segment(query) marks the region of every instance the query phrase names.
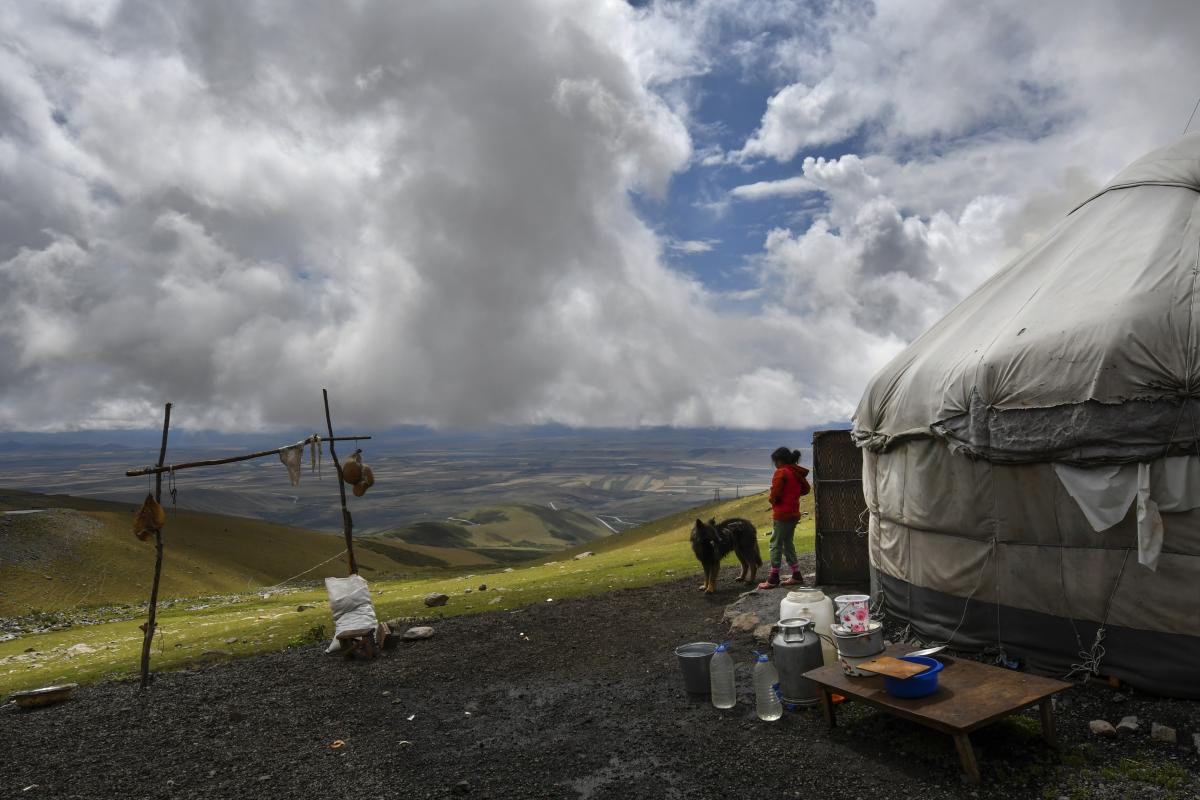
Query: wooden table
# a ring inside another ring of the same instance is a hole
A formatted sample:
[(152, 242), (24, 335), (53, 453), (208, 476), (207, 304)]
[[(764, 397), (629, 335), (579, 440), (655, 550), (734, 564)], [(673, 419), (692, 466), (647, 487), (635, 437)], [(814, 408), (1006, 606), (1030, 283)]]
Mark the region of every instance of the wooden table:
[[(883, 676), (855, 677), (845, 675), (840, 665), (824, 666), (804, 674), (821, 688), (821, 710), (831, 728), (836, 724), (835, 707), (831, 697), (835, 693), (867, 703), (883, 711), (951, 735), (954, 739), (963, 770), (972, 783), (980, 783), (980, 773), (969, 738), (970, 732), (1031, 706), (1039, 704), (1043, 738), (1050, 747), (1057, 747), (1052, 695), (1070, 687), (1070, 683), (983, 664), (969, 660), (938, 656), (945, 666), (938, 676), (938, 689), (933, 695), (916, 699), (896, 698), (885, 692)], [(892, 645), (885, 650), (886, 655), (898, 657), (916, 648), (910, 645)]]

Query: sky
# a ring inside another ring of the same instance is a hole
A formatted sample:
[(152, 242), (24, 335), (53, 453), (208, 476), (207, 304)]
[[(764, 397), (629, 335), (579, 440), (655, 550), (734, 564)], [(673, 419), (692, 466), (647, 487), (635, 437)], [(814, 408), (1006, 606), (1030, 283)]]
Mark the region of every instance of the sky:
[(339, 426), (475, 428), (499, 425), (652, 426), (797, 429), (847, 421), (873, 372), (1128, 163), (1181, 135), (1200, 94), (1200, 3), (1048, 2), (709, 0), (628, 4), (617, 0), (448, 0), (444, 2), (92, 2), (0, 4), (0, 431), (49, 431), (155, 427), (168, 400), (174, 426), (236, 432), (320, 426), (325, 386)]

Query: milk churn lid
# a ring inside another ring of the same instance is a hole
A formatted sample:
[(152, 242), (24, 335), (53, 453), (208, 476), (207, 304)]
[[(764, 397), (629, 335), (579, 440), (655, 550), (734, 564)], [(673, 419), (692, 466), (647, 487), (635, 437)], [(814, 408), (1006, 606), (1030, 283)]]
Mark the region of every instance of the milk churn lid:
[(778, 623), (781, 629), (806, 629), (814, 627), (814, 623), (810, 618), (800, 617), (795, 617), (782, 620)]

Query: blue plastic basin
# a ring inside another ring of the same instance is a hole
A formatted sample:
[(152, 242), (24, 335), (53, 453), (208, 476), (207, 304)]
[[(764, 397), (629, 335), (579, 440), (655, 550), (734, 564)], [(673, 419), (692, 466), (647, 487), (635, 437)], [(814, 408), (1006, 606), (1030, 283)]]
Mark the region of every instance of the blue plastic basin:
[(900, 679), (884, 676), (885, 690), (894, 697), (911, 699), (924, 697), (932, 694), (937, 690), (938, 680), (938, 673), (942, 670), (944, 665), (938, 660), (924, 656), (902, 656), (901, 660), (929, 666), (929, 670), (913, 677), (905, 679)]

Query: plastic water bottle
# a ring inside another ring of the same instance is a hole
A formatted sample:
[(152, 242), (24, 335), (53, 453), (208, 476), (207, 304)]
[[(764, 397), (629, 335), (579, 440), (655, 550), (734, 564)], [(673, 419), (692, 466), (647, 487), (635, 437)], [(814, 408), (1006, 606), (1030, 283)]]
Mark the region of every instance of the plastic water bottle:
[(779, 677), (776, 668), (770, 661), (768, 655), (755, 652), (757, 659), (753, 674), (757, 714), (759, 718), (765, 721), (773, 721), (782, 718), (782, 707), (779, 691)]
[(722, 709), (733, 708), (736, 703), (736, 691), (733, 661), (728, 651), (730, 642), (726, 642), (717, 647), (709, 664), (711, 701), (714, 707)]

